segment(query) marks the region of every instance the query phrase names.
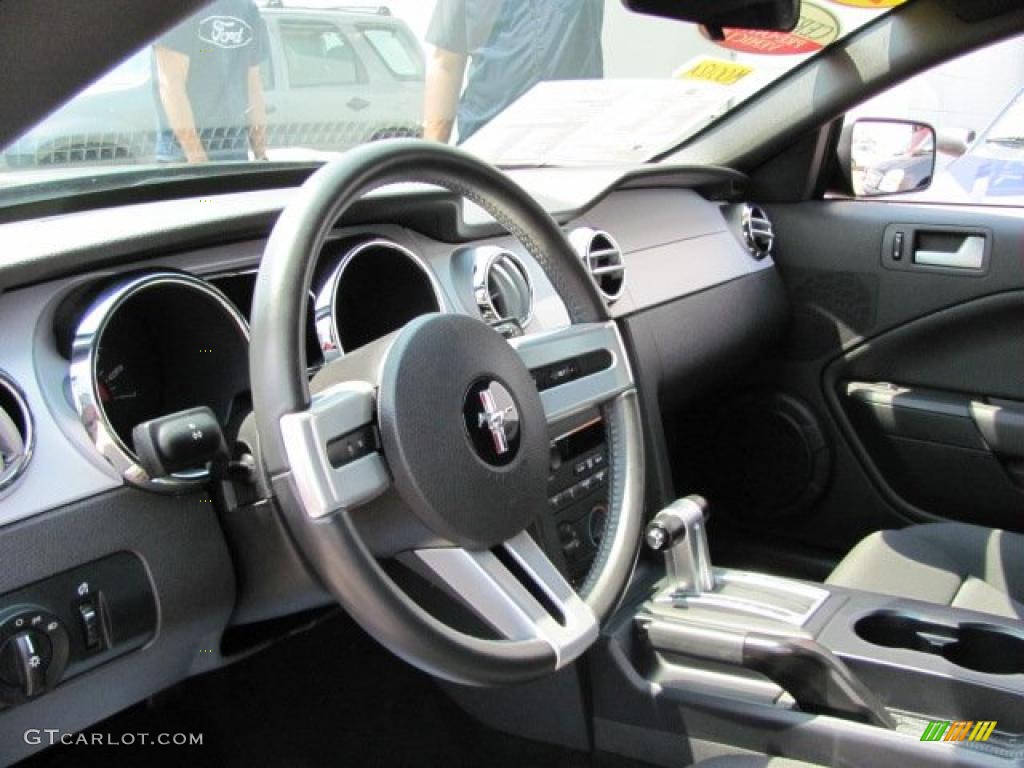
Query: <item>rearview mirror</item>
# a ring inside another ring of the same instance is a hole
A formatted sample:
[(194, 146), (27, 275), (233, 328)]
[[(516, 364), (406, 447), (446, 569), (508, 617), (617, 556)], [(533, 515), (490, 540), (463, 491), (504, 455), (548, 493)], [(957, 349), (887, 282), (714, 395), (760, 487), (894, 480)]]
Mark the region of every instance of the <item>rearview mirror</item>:
[(935, 168), (936, 154), (936, 137), (934, 129), (929, 125), (917, 122), (868, 118), (858, 120), (844, 130), (839, 146), (840, 166), (848, 178), (853, 194), (859, 197), (867, 197), (914, 192), (926, 189), (931, 183)]
[(800, 0), (622, 0), (625, 7), (634, 12), (663, 17), (705, 25), (713, 37), (720, 37), (724, 28), (759, 29), (789, 32), (796, 26), (800, 13)]

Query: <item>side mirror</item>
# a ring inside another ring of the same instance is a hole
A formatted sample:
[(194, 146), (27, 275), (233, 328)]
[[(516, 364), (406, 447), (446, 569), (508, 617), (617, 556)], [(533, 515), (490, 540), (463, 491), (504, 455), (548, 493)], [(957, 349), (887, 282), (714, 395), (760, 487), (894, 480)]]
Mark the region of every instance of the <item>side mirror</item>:
[(959, 157), (966, 153), (970, 146), (974, 141), (976, 137), (976, 131), (968, 129), (949, 129), (945, 130), (939, 129), (937, 139), (937, 146), (939, 152), (955, 158)]
[(857, 197), (869, 197), (914, 192), (926, 189), (931, 183), (935, 169), (936, 155), (936, 133), (930, 125), (918, 122), (871, 118), (863, 118), (844, 128), (838, 148), (839, 164), (850, 191)]

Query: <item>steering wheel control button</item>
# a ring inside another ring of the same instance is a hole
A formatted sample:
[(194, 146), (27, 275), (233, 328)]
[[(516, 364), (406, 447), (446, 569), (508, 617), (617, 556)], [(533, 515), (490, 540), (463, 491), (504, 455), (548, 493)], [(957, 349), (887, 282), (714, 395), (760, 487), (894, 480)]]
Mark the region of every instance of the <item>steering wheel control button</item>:
[(328, 442), (326, 447), (328, 459), (332, 467), (337, 469), (352, 463), (378, 450), (379, 446), (379, 441), (376, 429), (371, 424)]
[(568, 383), (612, 367), (613, 362), (611, 354), (606, 350), (597, 350), (578, 357), (569, 359), (531, 370), (531, 374), (538, 390), (543, 391)]
[(471, 386), (466, 396), (463, 414), (468, 435), (478, 456), (484, 461), (494, 466), (505, 466), (515, 459), (520, 444), (519, 427), (519, 410), (510, 392), (498, 381), (482, 379)]

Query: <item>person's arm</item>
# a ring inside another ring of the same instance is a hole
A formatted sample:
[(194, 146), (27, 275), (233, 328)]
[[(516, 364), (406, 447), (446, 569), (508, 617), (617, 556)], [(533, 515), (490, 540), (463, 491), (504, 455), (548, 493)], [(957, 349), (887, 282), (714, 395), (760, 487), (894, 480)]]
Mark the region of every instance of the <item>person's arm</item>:
[(160, 99), (170, 126), (178, 141), (189, 163), (206, 162), (207, 156), (197, 131), (194, 116), (187, 92), (187, 82), (190, 60), (187, 55), (159, 45), (155, 49), (155, 55)]
[(447, 143), (451, 137), (455, 120), (459, 98), (468, 58), (467, 54), (454, 52), (438, 47), (430, 59), (425, 84), (424, 123), (424, 138)]
[(266, 109), (260, 66), (251, 66), (248, 70), (248, 111), (249, 137), (250, 145), (256, 160), (267, 160), (266, 139)]

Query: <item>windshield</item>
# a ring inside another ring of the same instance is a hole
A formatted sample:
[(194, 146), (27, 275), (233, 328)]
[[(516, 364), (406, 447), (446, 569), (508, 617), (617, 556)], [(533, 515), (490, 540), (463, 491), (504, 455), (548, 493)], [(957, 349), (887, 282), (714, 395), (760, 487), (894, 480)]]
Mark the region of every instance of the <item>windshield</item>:
[(1024, 145), (1024, 91), (1021, 91), (1015, 98), (984, 135), (983, 142), (987, 144), (1006, 145), (1019, 148)]
[(633, 14), (617, 0), (394, 0), (375, 6), (331, 0), (216, 0), (126, 60), (0, 153), (0, 205), (21, 185), (61, 182), (118, 178), (117, 171), (131, 171), (134, 184), (168, 175), (222, 173), (239, 164), (321, 162), (360, 144), (385, 138), (417, 136), (459, 144), (501, 166), (604, 165), (647, 162), (672, 148), (821, 50), (870, 21), (901, 0), (804, 0), (798, 26), (790, 33), (725, 29), (724, 40), (711, 40), (698, 26)]

